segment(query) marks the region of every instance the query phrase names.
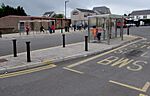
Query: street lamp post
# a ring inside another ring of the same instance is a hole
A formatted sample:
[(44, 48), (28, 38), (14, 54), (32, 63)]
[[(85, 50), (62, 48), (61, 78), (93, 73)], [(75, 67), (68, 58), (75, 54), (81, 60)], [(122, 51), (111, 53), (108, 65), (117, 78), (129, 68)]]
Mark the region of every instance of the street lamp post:
[(68, 0), (66, 1), (65, 2), (65, 20), (66, 18), (66, 3), (70, 1)]
[(67, 31), (66, 20), (66, 3), (70, 1), (68, 0), (66, 0), (65, 3), (65, 31)]

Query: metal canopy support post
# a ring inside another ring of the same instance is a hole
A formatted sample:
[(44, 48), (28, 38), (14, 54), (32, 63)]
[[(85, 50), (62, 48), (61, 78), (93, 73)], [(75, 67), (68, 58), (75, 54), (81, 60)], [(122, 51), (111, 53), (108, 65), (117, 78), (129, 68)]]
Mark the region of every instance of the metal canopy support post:
[(109, 17), (108, 22), (107, 28), (108, 26), (107, 31), (107, 42), (109, 46), (110, 42), (110, 19)]
[(90, 18), (88, 18), (88, 42), (90, 42)]
[(61, 18), (61, 33), (63, 33), (63, 22)]
[(103, 25), (104, 29), (103, 36), (103, 40), (105, 40), (105, 36), (106, 28), (106, 19), (104, 17), (104, 27)]
[(35, 22), (32, 22), (32, 29), (33, 27), (32, 31), (33, 29), (33, 34), (35, 34), (36, 33), (35, 28)]
[[(99, 28), (99, 19), (100, 18), (96, 17), (96, 27), (95, 25), (96, 33), (97, 31), (98, 26)], [(96, 34), (96, 38), (93, 39), (96, 40), (97, 40), (97, 33)]]
[(121, 35), (121, 40), (123, 40), (123, 30), (124, 22), (124, 18), (122, 16), (121, 21), (121, 27), (120, 31)]
[(99, 21), (98, 17), (96, 17), (96, 27), (98, 27), (98, 22), (99, 24), (98, 20)]
[(110, 32), (109, 35), (111, 36), (109, 36), (111, 40), (112, 36), (112, 18), (110, 18), (109, 26), (110, 30), (109, 28)]
[(117, 37), (117, 18), (115, 21), (115, 37)]

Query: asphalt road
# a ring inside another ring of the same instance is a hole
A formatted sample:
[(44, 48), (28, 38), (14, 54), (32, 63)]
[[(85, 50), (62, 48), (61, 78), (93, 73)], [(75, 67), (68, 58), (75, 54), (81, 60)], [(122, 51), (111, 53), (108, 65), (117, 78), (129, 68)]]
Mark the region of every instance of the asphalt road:
[[(34, 36), (30, 37), (32, 36), (26, 37), (28, 36), (24, 37), (20, 37), (16, 38), (17, 40), (17, 49), (18, 53), (23, 52), (27, 51), (26, 50), (26, 43), (24, 42), (30, 41), (31, 43), (31, 50), (36, 50), (46, 48), (62, 45), (62, 35), (60, 34), (46, 34), (48, 35), (39, 36), (35, 37), (37, 36)], [(66, 33), (66, 44), (68, 44), (80, 42), (84, 40), (84, 37), (86, 32), (69, 32), (71, 33)], [(12, 54), (12, 40), (8, 39), (0, 39), (0, 56), (8, 55)]]
[(135, 35), (141, 36), (147, 38), (149, 41), (150, 39), (150, 26), (145, 26), (141, 27), (131, 27), (130, 30), (130, 34)]
[[(9, 73), (0, 79), (0, 96), (149, 96), (150, 94), (150, 70), (149, 72), (150, 67), (149, 63), (150, 63), (150, 39), (144, 40), (127, 45), (122, 46), (104, 53), (89, 57), (81, 58), (69, 61), (63, 62), (58, 63), (56, 67), (36, 72), (32, 72), (27, 74), (21, 75), (22, 72), (15, 73), (10, 75)], [(139, 33), (136, 31), (132, 33), (149, 38), (150, 34), (148, 28), (137, 28), (133, 30), (139, 30)], [(8, 74), (10, 78), (5, 78)], [(140, 30), (144, 30), (142, 32)]]
[[(50, 34), (46, 35), (38, 37), (28, 37), (20, 38), (22, 37), (16, 38), (17, 40), (17, 49), (18, 53), (25, 52), (26, 50), (26, 46), (25, 42), (28, 41), (32, 42), (31, 43), (31, 50), (36, 50), (46, 48), (62, 45), (62, 35), (60, 34), (55, 34), (51, 35)], [(1, 40), (0, 38), (0, 56), (9, 55), (13, 53), (12, 44), (12, 40), (8, 39), (4, 40), (3, 39)], [(79, 42), (84, 41), (84, 37), (86, 33), (87, 32), (76, 32), (78, 33), (73, 32), (73, 33), (71, 32), (70, 34), (66, 34), (66, 44), (76, 43)], [(134, 34), (142, 36), (149, 38), (150, 36), (147, 35), (147, 32), (149, 32), (150, 27), (144, 27), (144, 30), (143, 27), (131, 27), (130, 30), (131, 33), (129, 34)], [(123, 31), (125, 31), (124, 33), (126, 34), (126, 29)], [(143, 32), (142, 34), (140, 33)], [(119, 30), (118, 31), (119, 33)]]

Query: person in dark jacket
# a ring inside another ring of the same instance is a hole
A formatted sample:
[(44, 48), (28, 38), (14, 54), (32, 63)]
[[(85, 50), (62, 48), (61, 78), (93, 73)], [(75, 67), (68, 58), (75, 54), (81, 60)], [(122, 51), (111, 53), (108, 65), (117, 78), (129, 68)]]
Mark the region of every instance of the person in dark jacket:
[(44, 32), (44, 27), (42, 25), (40, 28), (40, 32)]

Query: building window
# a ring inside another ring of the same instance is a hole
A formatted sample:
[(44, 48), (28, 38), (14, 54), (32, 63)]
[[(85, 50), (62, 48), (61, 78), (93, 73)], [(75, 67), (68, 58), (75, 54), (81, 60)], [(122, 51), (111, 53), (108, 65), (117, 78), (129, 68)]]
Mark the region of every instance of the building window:
[(139, 16), (136, 16), (136, 19), (139, 19)]
[(78, 11), (75, 11), (71, 14), (76, 15), (80, 14), (79, 13)]
[(92, 16), (92, 14), (85, 14), (84, 17)]
[(146, 14), (144, 17), (143, 15), (143, 19), (147, 19), (147, 18)]
[(87, 15), (84, 15), (84, 17), (87, 17)]

